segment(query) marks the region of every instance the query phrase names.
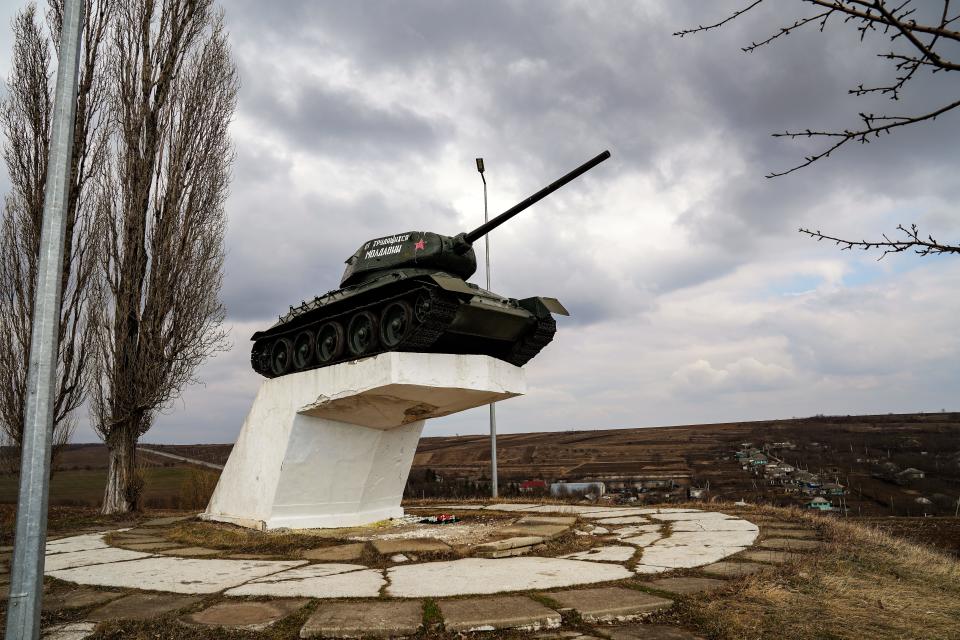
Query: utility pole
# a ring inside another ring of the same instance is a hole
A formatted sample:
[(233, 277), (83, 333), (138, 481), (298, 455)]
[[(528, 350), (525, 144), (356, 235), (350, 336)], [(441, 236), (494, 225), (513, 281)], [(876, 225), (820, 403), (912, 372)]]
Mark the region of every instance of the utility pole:
[(15, 539), (5, 638), (39, 639), (47, 516), (49, 476), (61, 306), (61, 286), (66, 228), (65, 208), (69, 197), (77, 96), (77, 83), (84, 0), (64, 0), (60, 47), (45, 189), (45, 195), (28, 370), (27, 391)]
[[(496, 432), (496, 420), (495, 403), (489, 403), (489, 410), (491, 461), (491, 497), (498, 498), (498, 478)], [(485, 169), (483, 158), (476, 158), (476, 166), (483, 182), (484, 206), (484, 223), (488, 222), (487, 184), (484, 173)], [(491, 285), (490, 254), (490, 238), (489, 233), (484, 236), (485, 250), (486, 290), (490, 291)]]

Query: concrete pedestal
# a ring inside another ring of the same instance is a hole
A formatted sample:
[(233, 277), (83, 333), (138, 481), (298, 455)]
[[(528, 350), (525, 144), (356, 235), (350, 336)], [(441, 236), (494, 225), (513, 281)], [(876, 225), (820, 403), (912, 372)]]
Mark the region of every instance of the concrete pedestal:
[(525, 390), (524, 370), (488, 356), (408, 353), (395, 352), (264, 381), (260, 389), (203, 517), (258, 529), (343, 527), (359, 525), (404, 515), (400, 503), (424, 421), (523, 394)]

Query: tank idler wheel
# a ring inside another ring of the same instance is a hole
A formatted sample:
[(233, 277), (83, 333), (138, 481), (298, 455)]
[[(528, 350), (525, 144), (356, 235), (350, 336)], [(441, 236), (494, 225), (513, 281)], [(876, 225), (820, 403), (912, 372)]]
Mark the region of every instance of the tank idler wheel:
[(340, 323), (335, 321), (331, 321), (323, 324), (317, 331), (316, 348), (316, 356), (318, 361), (322, 364), (327, 364), (337, 359), (342, 355), (345, 345), (344, 329)]
[(367, 354), (375, 349), (378, 341), (377, 318), (371, 311), (360, 311), (353, 315), (349, 323), (347, 331), (347, 347), (351, 355), (359, 357)]
[(270, 369), (275, 376), (281, 376), (285, 374), (290, 370), (293, 358), (293, 345), (289, 339), (283, 338), (279, 338), (272, 346), (270, 350)]
[(395, 349), (404, 341), (411, 331), (413, 324), (413, 309), (409, 303), (401, 300), (390, 303), (384, 309), (381, 315), (380, 330), (380, 341), (387, 350)]
[(306, 330), (299, 333), (294, 339), (292, 352), (293, 358), (293, 365), (296, 370), (303, 370), (312, 363), (314, 354), (314, 337), (311, 331)]
[(429, 294), (422, 292), (418, 295), (414, 305), (413, 312), (417, 322), (421, 324), (427, 321), (433, 308), (433, 303)]

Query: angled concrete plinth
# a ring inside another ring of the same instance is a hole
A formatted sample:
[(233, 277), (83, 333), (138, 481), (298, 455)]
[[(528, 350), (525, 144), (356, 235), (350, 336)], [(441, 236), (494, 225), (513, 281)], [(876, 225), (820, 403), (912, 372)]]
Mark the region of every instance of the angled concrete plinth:
[(361, 525), (404, 515), (400, 502), (424, 421), (524, 394), (525, 385), (523, 369), (487, 356), (391, 352), (342, 364), (287, 375), (263, 382), (203, 517), (258, 529), (343, 527)]

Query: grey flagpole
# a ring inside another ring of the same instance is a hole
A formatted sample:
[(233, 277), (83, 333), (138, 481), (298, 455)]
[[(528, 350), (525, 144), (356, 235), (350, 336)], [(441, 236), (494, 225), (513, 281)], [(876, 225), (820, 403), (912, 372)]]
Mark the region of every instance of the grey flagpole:
[(6, 630), (7, 640), (39, 639), (48, 499), (48, 488), (59, 341), (58, 337), (61, 308), (60, 300), (66, 226), (65, 208), (69, 199), (76, 106), (78, 71), (84, 0), (65, 0), (48, 161), (36, 291), (34, 306), (29, 362), (15, 539)]

